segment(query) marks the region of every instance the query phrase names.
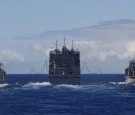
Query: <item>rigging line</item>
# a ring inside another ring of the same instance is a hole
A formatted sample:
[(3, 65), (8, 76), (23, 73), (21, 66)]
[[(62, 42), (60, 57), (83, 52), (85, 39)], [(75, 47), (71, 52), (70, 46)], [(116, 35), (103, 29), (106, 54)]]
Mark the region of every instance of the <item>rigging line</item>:
[(99, 67), (96, 73), (97, 75), (98, 71), (101, 75), (102, 73), (102, 72), (100, 68)]
[(100, 68), (99, 67), (95, 73), (90, 72), (90, 71), (85, 61), (84, 62), (85, 66), (89, 74), (97, 74), (98, 72), (102, 74), (102, 72)]
[(89, 73), (90, 74), (91, 74), (90, 70), (89, 70), (85, 61), (84, 62), (85, 66), (87, 70)]
[(81, 72), (83, 72), (84, 68), (84, 62), (83, 60), (83, 65), (81, 69)]
[(46, 64), (46, 60), (45, 60), (41, 70), (38, 72), (37, 72), (32, 68), (29, 73), (34, 72), (36, 74), (41, 74)]
[(30, 75), (32, 72), (32, 68), (29, 72)]
[(49, 73), (49, 69), (47, 67), (47, 61), (45, 59), (46, 65), (46, 69)]

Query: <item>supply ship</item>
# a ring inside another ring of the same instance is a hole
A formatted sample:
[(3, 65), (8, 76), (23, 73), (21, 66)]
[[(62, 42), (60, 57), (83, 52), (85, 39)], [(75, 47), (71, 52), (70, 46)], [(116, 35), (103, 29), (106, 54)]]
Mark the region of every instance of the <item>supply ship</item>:
[(3, 64), (1, 62), (0, 65), (0, 82), (1, 84), (4, 80), (6, 75), (6, 73), (3, 68)]
[(74, 50), (73, 45), (73, 39), (72, 42), (72, 46), (71, 50), (67, 49), (66, 45), (65, 44), (65, 38), (64, 40), (64, 44), (61, 50), (60, 51), (57, 47), (57, 39), (56, 42), (56, 47), (55, 49), (50, 51), (49, 54), (49, 77), (56, 77), (54, 78), (58, 77), (56, 78), (61, 77), (59, 78), (64, 77), (68, 78), (71, 77), (69, 78), (76, 77), (80, 77), (80, 52), (78, 50)]
[(135, 83), (135, 59), (133, 57), (133, 60), (129, 61), (129, 67), (125, 69), (125, 75), (126, 83)]

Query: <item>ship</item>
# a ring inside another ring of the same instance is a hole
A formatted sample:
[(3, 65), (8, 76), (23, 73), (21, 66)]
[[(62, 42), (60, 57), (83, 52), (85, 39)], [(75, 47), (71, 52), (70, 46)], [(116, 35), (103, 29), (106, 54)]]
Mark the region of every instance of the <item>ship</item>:
[(3, 83), (6, 76), (6, 73), (3, 68), (3, 64), (1, 62), (0, 64), (0, 83)]
[(130, 62), (129, 60), (129, 64), (128, 68), (125, 69), (125, 79), (127, 84), (131, 83), (135, 83), (135, 59), (133, 58)]
[(80, 77), (80, 51), (77, 50), (79, 49), (75, 50), (74, 51), (73, 44), (73, 39), (72, 42), (72, 46), (70, 50), (66, 47), (65, 42), (65, 38), (64, 40), (64, 44), (61, 50), (57, 48), (57, 39), (56, 42), (56, 47), (49, 52), (49, 77), (58, 77), (56, 78), (61, 77), (59, 78), (63, 77), (61, 78), (66, 77), (66, 78), (69, 77), (67, 78), (72, 77)]

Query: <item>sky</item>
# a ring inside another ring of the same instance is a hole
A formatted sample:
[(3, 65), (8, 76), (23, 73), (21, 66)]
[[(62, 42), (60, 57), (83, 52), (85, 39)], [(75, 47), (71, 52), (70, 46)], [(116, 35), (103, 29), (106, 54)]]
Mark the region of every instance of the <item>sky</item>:
[[(57, 38), (58, 42), (58, 45), (61, 50), (65, 36), (66, 40), (66, 44), (69, 49), (71, 48), (71, 44), (72, 38), (74, 41), (74, 48), (78, 48), (80, 52), (81, 56), (81, 68), (83, 65), (84, 60), (92, 73), (96, 72), (100, 68), (103, 73), (124, 73), (125, 68), (128, 66), (128, 62), (133, 58), (135, 51), (135, 12), (135, 0), (71, 0), (9, 0), (0, 0), (0, 62), (3, 63), (7, 74), (25, 74), (30, 73), (33, 68), (37, 73), (42, 69), (44, 61), (48, 62), (49, 58), (49, 52), (54, 45)], [(47, 68), (44, 68), (43, 73), (48, 73)], [(80, 73), (88, 73), (86, 68)]]

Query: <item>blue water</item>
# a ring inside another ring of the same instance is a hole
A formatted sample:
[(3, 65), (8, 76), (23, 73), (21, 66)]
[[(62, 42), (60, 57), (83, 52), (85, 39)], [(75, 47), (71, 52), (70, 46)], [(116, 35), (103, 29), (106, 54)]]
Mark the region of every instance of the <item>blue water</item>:
[(130, 85), (127, 85), (124, 81), (124, 75), (120, 74), (112, 74), (100, 75), (96, 74), (98, 75), (82, 75), (80, 79), (76, 82), (75, 80), (75, 84), (68, 82), (68, 84), (64, 83), (63, 80), (57, 84), (52, 82), (48, 79), (47, 75), (7, 75), (5, 82), (6, 83), (0, 84), (0, 115), (115, 115), (113, 114), (120, 115), (134, 115), (135, 113), (135, 86), (134, 84)]

